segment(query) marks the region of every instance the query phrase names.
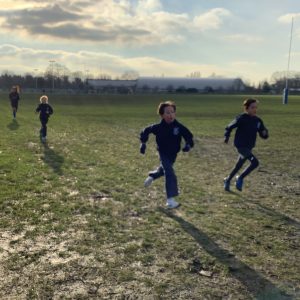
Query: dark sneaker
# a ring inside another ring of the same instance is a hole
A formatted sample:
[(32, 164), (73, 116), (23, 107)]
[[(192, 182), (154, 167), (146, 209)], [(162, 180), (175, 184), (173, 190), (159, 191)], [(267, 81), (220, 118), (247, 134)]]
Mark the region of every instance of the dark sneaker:
[(236, 176), (236, 189), (239, 189), (237, 190), (242, 191), (243, 183), (243, 178), (241, 178), (238, 176)]
[(227, 178), (224, 178), (224, 190), (229, 192), (230, 190), (230, 182), (231, 181), (227, 180)]

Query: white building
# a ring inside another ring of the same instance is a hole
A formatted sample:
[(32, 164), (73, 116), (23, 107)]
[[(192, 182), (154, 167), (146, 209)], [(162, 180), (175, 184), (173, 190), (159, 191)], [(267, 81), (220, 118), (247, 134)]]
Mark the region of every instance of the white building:
[(93, 79), (88, 79), (88, 85), (98, 92), (125, 92), (131, 93), (136, 91), (139, 92), (206, 92), (226, 92), (224, 91), (233, 92), (245, 91), (245, 86), (241, 79), (237, 78), (192, 78), (160, 77), (141, 77), (136, 80), (115, 80)]
[(120, 91), (125, 90), (132, 91), (135, 89), (137, 82), (136, 80), (116, 80), (98, 79), (88, 79), (87, 81), (89, 86), (94, 88), (96, 90), (101, 92), (106, 91)]
[(166, 92), (176, 91), (177, 90), (194, 90), (199, 92), (218, 91), (242, 91), (246, 88), (241, 79), (237, 78), (186, 78), (164, 77), (141, 77), (137, 80), (137, 84), (136, 88), (138, 91), (147, 90)]

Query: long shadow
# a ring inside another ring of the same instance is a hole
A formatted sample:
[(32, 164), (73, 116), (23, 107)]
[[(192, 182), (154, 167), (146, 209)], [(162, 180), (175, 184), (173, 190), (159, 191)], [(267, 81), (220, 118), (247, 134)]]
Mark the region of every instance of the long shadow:
[(58, 154), (52, 149), (48, 146), (47, 142), (41, 144), (44, 146), (44, 156), (42, 159), (45, 163), (49, 165), (53, 170), (53, 171), (59, 175), (63, 175), (63, 172), (61, 168), (64, 162), (64, 157)]
[(14, 119), (11, 121), (12, 122), (8, 124), (7, 127), (8, 128), (13, 131), (16, 130), (18, 130), (19, 126), (20, 126), (18, 122), (16, 122), (18, 121)]
[(250, 267), (236, 258), (233, 253), (223, 249), (206, 234), (187, 221), (168, 210), (163, 208), (159, 208), (159, 211), (165, 214), (165, 215), (178, 222), (185, 231), (194, 238), (197, 243), (207, 252), (211, 255), (215, 257), (218, 261), (227, 266), (230, 271), (230, 274), (240, 281), (254, 297), (255, 299), (264, 300), (282, 300), (293, 299), (293, 297), (287, 294), (274, 285), (274, 284)]
[(271, 208), (267, 207), (263, 205), (257, 201), (248, 200), (247, 198), (243, 197), (242, 196), (242, 200), (247, 203), (250, 204), (254, 204), (257, 206), (257, 210), (262, 212), (270, 216), (275, 218), (279, 218), (280, 220), (286, 224), (291, 225), (297, 228), (298, 229), (300, 229), (300, 222), (282, 213)]
[(241, 192), (232, 191), (232, 190), (228, 193), (238, 196), (240, 196), (243, 202), (245, 202), (249, 204), (254, 204), (256, 205), (258, 210), (272, 217), (279, 218), (284, 222), (289, 225), (292, 225), (297, 228), (300, 229), (300, 222), (282, 213), (271, 208), (267, 207), (263, 205), (257, 201), (250, 200), (242, 195)]

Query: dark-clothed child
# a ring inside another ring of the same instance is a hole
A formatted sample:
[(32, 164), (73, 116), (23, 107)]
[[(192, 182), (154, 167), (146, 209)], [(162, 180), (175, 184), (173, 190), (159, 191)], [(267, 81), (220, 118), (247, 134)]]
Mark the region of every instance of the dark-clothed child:
[(48, 98), (46, 95), (42, 95), (44, 96), (41, 96), (40, 101), (41, 102), (36, 109), (36, 113), (39, 113), (40, 120), (41, 124), (40, 135), (42, 142), (46, 142), (47, 134), (47, 125), (50, 115), (54, 114), (53, 113), (53, 110), (51, 106), (48, 103)]
[(252, 150), (255, 146), (256, 141), (257, 133), (259, 133), (260, 137), (264, 139), (268, 139), (268, 131), (264, 125), (262, 120), (256, 116), (258, 103), (258, 100), (250, 98), (244, 101), (244, 113), (239, 115), (225, 128), (224, 141), (226, 143), (228, 143), (231, 131), (236, 127), (236, 131), (234, 140), (234, 144), (239, 154), (238, 160), (234, 168), (229, 175), (229, 176), (224, 179), (224, 188), (226, 191), (230, 191), (230, 181), (238, 172), (246, 161), (246, 160), (250, 160), (250, 165), (239, 175), (241, 176), (236, 176), (236, 180), (235, 185), (238, 190), (242, 191), (243, 183), (244, 178), (251, 173), (254, 169), (258, 167), (259, 163), (258, 159), (252, 154)]
[(192, 133), (184, 126), (176, 120), (176, 106), (174, 102), (170, 101), (165, 101), (167, 102), (160, 103), (158, 107), (158, 113), (161, 118), (161, 122), (147, 127), (141, 132), (140, 137), (141, 144), (140, 149), (141, 154), (145, 154), (146, 147), (146, 143), (148, 140), (149, 134), (153, 133), (156, 137), (157, 148), (160, 159), (160, 166), (154, 171), (150, 172), (144, 183), (145, 187), (150, 186), (154, 180), (162, 176), (165, 176), (165, 185), (167, 197), (166, 207), (171, 208), (176, 208), (181, 205), (175, 201), (174, 197), (178, 196), (177, 178), (172, 165), (175, 163), (177, 155), (181, 148), (182, 136), (185, 141), (185, 145), (182, 151), (187, 152), (194, 146), (193, 137)]
[(9, 99), (11, 104), (13, 116), (14, 121), (16, 118), (16, 114), (18, 109), (18, 105), (20, 98), (19, 91), (18, 93), (18, 88), (17, 86), (13, 86), (10, 93), (9, 94)]

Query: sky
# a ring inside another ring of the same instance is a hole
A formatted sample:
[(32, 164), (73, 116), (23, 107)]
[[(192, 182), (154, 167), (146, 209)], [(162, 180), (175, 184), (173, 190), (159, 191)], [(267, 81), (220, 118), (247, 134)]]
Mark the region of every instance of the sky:
[(185, 77), (194, 72), (200, 72), (201, 77), (218, 76), (231, 78), (239, 77), (249, 84), (255, 84), (265, 80), (270, 81), (274, 72), (286, 72), (288, 68), (288, 58), (292, 24), (293, 19), (292, 42), (289, 71), (300, 71), (300, 0), (122, 0), (0, 0), (0, 73), (9, 72), (16, 74), (42, 75), (51, 64), (50, 60), (73, 71), (80, 71), (88, 77), (98, 78), (102, 73), (116, 78), (127, 72), (136, 72), (141, 76)]

